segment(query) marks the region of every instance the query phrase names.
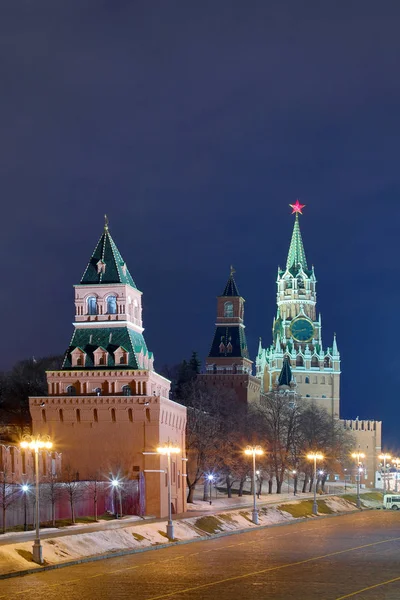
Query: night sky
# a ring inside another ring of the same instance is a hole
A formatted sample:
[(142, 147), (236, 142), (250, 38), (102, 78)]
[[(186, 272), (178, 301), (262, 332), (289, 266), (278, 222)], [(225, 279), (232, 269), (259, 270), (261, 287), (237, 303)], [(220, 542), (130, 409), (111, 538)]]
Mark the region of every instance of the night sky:
[(239, 291), (246, 298), (246, 330), (251, 355), (254, 360), (259, 336), (269, 345), (275, 304), (277, 266), (285, 264), (293, 223), (289, 206), (298, 197), (305, 205), (301, 226), (308, 263), (314, 264), (318, 283), (318, 308), (322, 314), (324, 346), (330, 345), (335, 331), (342, 360), (341, 416), (383, 419), (385, 446), (395, 447), (400, 416), (399, 389), (399, 265), (400, 3), (396, 1), (216, 1), (130, 0), (84, 1), (1, 0), (0, 5), (0, 158), (2, 318), (1, 368), (7, 369), (18, 359), (62, 353), (70, 342), (74, 312), (72, 284), (78, 283), (103, 228), (105, 212), (110, 218), (110, 231), (143, 294), (145, 337), (159, 367), (176, 363), (196, 349), (203, 360), (213, 338), (217, 295), (223, 291), (232, 262)]

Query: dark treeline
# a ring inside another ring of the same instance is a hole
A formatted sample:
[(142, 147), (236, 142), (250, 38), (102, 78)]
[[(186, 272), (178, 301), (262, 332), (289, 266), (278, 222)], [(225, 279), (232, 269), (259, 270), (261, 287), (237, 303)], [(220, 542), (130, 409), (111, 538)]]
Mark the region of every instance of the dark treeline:
[(46, 370), (56, 370), (61, 367), (63, 356), (51, 356), (38, 359), (30, 359), (17, 362), (11, 370), (0, 373), (0, 435), (3, 442), (18, 442), (22, 434), (30, 430), (31, 422), (29, 411), (29, 396), (47, 396)]

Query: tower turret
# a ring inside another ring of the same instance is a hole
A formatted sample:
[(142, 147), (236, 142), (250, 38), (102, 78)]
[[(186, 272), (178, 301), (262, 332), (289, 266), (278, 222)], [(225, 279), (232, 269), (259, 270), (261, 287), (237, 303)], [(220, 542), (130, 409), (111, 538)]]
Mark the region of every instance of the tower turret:
[(249, 357), (249, 353), (246, 340), (244, 320), (244, 299), (240, 294), (234, 278), (235, 269), (231, 266), (228, 280), (221, 295), (217, 297), (217, 314), (214, 334), (210, 350), (206, 360), (206, 373), (198, 376), (205, 386), (218, 386), (232, 388), (240, 402), (246, 404), (259, 399), (260, 387), (260, 380), (252, 375), (252, 362)]

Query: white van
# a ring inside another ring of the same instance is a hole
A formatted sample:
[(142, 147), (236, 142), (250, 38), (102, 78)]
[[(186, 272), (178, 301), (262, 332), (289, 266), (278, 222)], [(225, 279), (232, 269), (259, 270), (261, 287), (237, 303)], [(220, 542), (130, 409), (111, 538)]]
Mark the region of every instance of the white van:
[(385, 496), (384, 494), (383, 504), (383, 508), (387, 509), (398, 510), (400, 509), (400, 495), (398, 495), (386, 494)]

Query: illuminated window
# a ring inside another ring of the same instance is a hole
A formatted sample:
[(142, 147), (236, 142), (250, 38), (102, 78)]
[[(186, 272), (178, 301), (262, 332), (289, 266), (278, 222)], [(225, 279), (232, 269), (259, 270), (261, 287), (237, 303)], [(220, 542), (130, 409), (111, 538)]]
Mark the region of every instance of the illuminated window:
[(87, 313), (90, 315), (96, 315), (97, 313), (97, 301), (96, 297), (89, 297), (87, 300)]
[(116, 296), (115, 296), (111, 295), (113, 296), (108, 296), (107, 301), (107, 313), (110, 314), (116, 314), (117, 312), (117, 301)]
[(230, 318), (233, 317), (233, 303), (231, 302), (225, 302), (224, 307), (224, 317)]

